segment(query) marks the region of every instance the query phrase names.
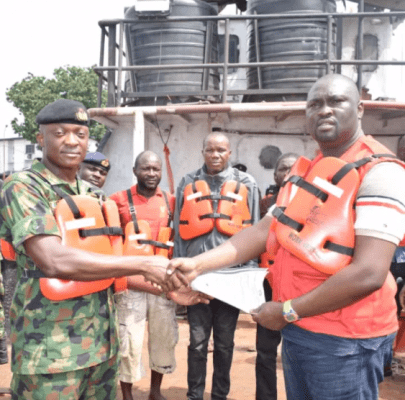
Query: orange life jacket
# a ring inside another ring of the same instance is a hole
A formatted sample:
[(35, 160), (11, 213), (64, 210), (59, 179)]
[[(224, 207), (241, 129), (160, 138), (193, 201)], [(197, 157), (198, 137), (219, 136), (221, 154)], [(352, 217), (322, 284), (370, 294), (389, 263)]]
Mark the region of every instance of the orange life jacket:
[(274, 263), (274, 260), (279, 247), (279, 243), (278, 243), (276, 235), (275, 230), (277, 224), (277, 220), (273, 219), (270, 227), (269, 232), (266, 243), (266, 251), (260, 255), (260, 260), (259, 267), (268, 269), (268, 275), (267, 273), (266, 278), (272, 287), (273, 277), (271, 268)]
[(15, 251), (11, 243), (3, 239), (0, 239), (0, 247), (3, 258), (9, 261), (16, 261), (16, 256)]
[[(142, 255), (146, 256), (159, 255), (167, 258), (171, 258), (173, 247), (173, 230), (169, 227), (160, 227), (157, 240), (152, 240), (151, 229), (148, 222), (144, 220), (138, 220), (135, 207), (133, 201), (131, 192), (128, 188), (127, 193), (129, 208), (132, 219), (125, 227), (125, 236), (123, 254), (126, 255)], [(165, 192), (163, 192), (168, 212), (169, 218), (168, 225), (170, 225), (172, 218), (172, 216), (168, 200)]]
[[(119, 217), (117, 205), (111, 200), (107, 200), (100, 205), (99, 200), (89, 196), (75, 195), (65, 197), (59, 201), (55, 209), (54, 214), (62, 235), (62, 245), (77, 248), (91, 252), (108, 255), (122, 255), (122, 230), (119, 225)], [(112, 278), (93, 281), (79, 281), (39, 277), (41, 293), (47, 298), (54, 301), (60, 301), (98, 292), (106, 289), (114, 283), (116, 279)], [(116, 287), (125, 288), (126, 278), (119, 278)]]
[[(233, 180), (225, 182), (221, 189), (220, 195), (212, 195), (209, 187), (206, 181), (201, 180), (197, 180), (185, 186), (184, 193), (184, 202), (180, 213), (179, 228), (180, 237), (184, 240), (189, 240), (208, 233), (212, 231), (216, 227), (218, 231), (226, 235), (231, 236), (252, 225), (251, 215), (248, 204), (248, 190), (246, 186), (238, 180)], [(213, 200), (218, 200), (217, 211), (213, 209)]]
[[(367, 171), (377, 163), (385, 161), (397, 162), (404, 167), (402, 162), (393, 158), (391, 153), (382, 145), (369, 136), (363, 136), (338, 159), (345, 164), (342, 170), (334, 158), (324, 158), (320, 155), (316, 157), (304, 175), (306, 184), (297, 178), (292, 178), (300, 185), (296, 193), (277, 222), (276, 231), (277, 238), (280, 243), (272, 269), (273, 277), (273, 299), (278, 302), (298, 297), (313, 290), (350, 261), (348, 254), (343, 254), (339, 251), (354, 246), (353, 208), (358, 188)], [(308, 317), (296, 322), (298, 326), (310, 331), (349, 338), (367, 338), (383, 336), (392, 333), (397, 329), (396, 307), (394, 297), (397, 286), (390, 272), (385, 282), (380, 289), (359, 301), (341, 309), (312, 317)], [(327, 192), (327, 198), (322, 200), (322, 194), (329, 185), (318, 186), (313, 171), (318, 171), (329, 184), (337, 183), (335, 194), (339, 194), (339, 188), (343, 190), (341, 203)], [(297, 203), (302, 198), (303, 215), (297, 215)], [(312, 205), (319, 206), (319, 201), (323, 202), (321, 210), (312, 208), (307, 196), (312, 196)], [(325, 245), (328, 241), (343, 247), (325, 249)], [(311, 237), (312, 232), (316, 233), (315, 224), (322, 235)], [(337, 266), (333, 268), (329, 257), (335, 259)], [(329, 169), (329, 178), (321, 171)], [(333, 200), (335, 207), (325, 205)], [(378, 153), (385, 153), (387, 157), (378, 157)], [(309, 195), (303, 187), (314, 192)], [(299, 224), (293, 228), (293, 221)], [(352, 194), (352, 185), (356, 188)], [(283, 216), (287, 217), (282, 223)], [(314, 187), (307, 187), (307, 183)], [(292, 216), (300, 220), (293, 220)], [(320, 265), (321, 261), (327, 264)], [(325, 214), (321, 216), (318, 211)], [(336, 169), (340, 170), (336, 175)], [(292, 197), (290, 193), (287, 197)]]
[[(304, 157), (299, 157), (292, 167), (286, 179), (283, 183), (277, 195), (276, 206), (283, 212), (290, 201), (290, 197), (296, 192), (293, 189), (293, 185), (292, 180), (288, 180), (289, 177), (296, 176), (304, 176), (308, 171), (311, 161)], [(266, 251), (260, 255), (260, 260), (259, 267), (269, 269), (269, 273), (266, 277), (271, 287), (272, 284), (272, 274), (269, 268), (274, 264), (274, 260), (278, 249), (280, 246), (275, 231), (277, 223), (277, 219), (273, 218), (266, 243)]]
[[(354, 245), (354, 210), (353, 206), (360, 183), (360, 177), (358, 171), (354, 168), (349, 170), (339, 181), (335, 182), (334, 177), (336, 177), (348, 163), (337, 158), (328, 157), (322, 159), (314, 165), (304, 179), (294, 174), (294, 181), (298, 186), (297, 192), (283, 212), (281, 208), (276, 207), (272, 212), (278, 223), (275, 230), (278, 242), (286, 249), (299, 258), (318, 270), (328, 274), (333, 274), (350, 263), (352, 257)], [(288, 182), (291, 183), (291, 176)], [(288, 187), (283, 190), (288, 191)]]

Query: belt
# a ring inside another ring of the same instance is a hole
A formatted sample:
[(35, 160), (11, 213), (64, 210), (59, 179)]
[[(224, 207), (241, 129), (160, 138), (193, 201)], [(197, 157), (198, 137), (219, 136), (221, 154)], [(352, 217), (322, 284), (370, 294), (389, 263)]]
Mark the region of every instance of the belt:
[(30, 270), (24, 269), (22, 273), (22, 278), (36, 278), (34, 279), (43, 278), (47, 276), (40, 270)]

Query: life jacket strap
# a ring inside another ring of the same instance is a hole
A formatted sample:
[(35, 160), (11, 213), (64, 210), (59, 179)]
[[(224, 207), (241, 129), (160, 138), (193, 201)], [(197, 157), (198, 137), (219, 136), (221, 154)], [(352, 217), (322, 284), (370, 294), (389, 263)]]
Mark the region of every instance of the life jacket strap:
[(368, 163), (373, 161), (373, 159), (376, 159), (384, 157), (384, 158), (388, 157), (389, 158), (395, 158), (397, 157), (391, 154), (374, 154), (373, 156), (367, 157), (364, 158), (351, 163), (349, 163), (344, 166), (332, 177), (331, 182), (331, 183), (335, 185), (338, 184), (341, 179), (354, 168), (358, 169), (362, 166)]
[(155, 247), (161, 248), (166, 250), (170, 250), (173, 246), (166, 243), (164, 243), (152, 240), (138, 240), (139, 244), (151, 245)]
[(210, 213), (208, 214), (203, 215), (199, 218), (202, 219), (212, 218), (215, 219), (222, 219), (231, 220), (231, 217), (229, 215), (218, 213)]
[(354, 248), (349, 247), (341, 245), (328, 241), (327, 241), (324, 246), (324, 248), (341, 254), (349, 256), (353, 256), (354, 252)]
[(212, 195), (208, 195), (199, 197), (195, 200), (198, 202), (198, 201), (207, 200), (224, 200), (232, 202), (236, 201), (235, 200), (235, 199), (231, 197), (222, 195), (220, 194), (214, 194)]
[(80, 219), (81, 215), (79, 209), (71, 197), (63, 192), (60, 188), (56, 185), (51, 184), (48, 180), (36, 171), (32, 169), (28, 171), (32, 173), (48, 184), (57, 195), (62, 198), (66, 201), (73, 214), (75, 219)]
[(169, 228), (173, 219), (173, 214), (170, 208), (170, 206), (167, 193), (166, 192), (162, 190), (163, 195), (166, 205), (168, 213), (168, 223), (167, 225)]
[(130, 213), (134, 227), (134, 230), (136, 234), (139, 234), (140, 232), (139, 224), (138, 223), (136, 214), (136, 210), (134, 205), (131, 191), (129, 188), (126, 192), (128, 200), (129, 208)]
[(112, 227), (106, 226), (102, 228), (88, 229), (80, 229), (79, 232), (79, 236), (82, 238), (96, 236), (101, 236), (105, 235), (112, 236), (121, 236), (123, 235), (123, 231), (121, 227)]
[(301, 177), (297, 175), (292, 175), (288, 180), (288, 181), (305, 190), (321, 200), (321, 201), (325, 202), (328, 196), (328, 194), (306, 181)]
[(275, 207), (272, 212), (273, 216), (281, 223), (285, 225), (290, 227), (298, 232), (302, 230), (303, 226), (304, 225), (292, 219), (285, 214), (279, 207)]

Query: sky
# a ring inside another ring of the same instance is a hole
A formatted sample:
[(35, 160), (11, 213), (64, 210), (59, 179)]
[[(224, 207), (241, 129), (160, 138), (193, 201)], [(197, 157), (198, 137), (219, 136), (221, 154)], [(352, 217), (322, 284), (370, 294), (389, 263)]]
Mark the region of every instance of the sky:
[(69, 0), (65, 1), (55, 0), (19, 0), (3, 2), (2, 7), (2, 16), (0, 24), (1, 52), (0, 101), (0, 137), (15, 137), (11, 125), (11, 120), (19, 116), (18, 110), (6, 100), (6, 91), (16, 82), (20, 81), (31, 73), (37, 76), (52, 78), (53, 70), (59, 67), (68, 66), (90, 67), (99, 63), (101, 31), (98, 25), (99, 21), (124, 17), (124, 8), (132, 6), (131, 0)]

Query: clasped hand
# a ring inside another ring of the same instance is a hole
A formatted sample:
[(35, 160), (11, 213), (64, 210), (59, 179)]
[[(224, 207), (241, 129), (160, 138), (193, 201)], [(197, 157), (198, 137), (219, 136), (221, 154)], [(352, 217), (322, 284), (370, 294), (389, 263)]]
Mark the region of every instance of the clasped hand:
[[(196, 265), (194, 260), (190, 258), (181, 258), (170, 260), (161, 260), (161, 257), (155, 257), (156, 261), (155, 265), (156, 269), (145, 275), (145, 280), (149, 281), (154, 286), (164, 291), (170, 299), (179, 304), (186, 305), (190, 305), (200, 303), (209, 303), (210, 297), (200, 292), (192, 290), (189, 285), (193, 279), (197, 278)], [(165, 263), (166, 267), (164, 275), (162, 277), (162, 267)]]
[(161, 257), (155, 257), (156, 261), (155, 267), (160, 271), (155, 271), (145, 275), (145, 279), (150, 282), (156, 287), (161, 288), (164, 292), (168, 292), (179, 289), (182, 287), (188, 287), (193, 280), (198, 276), (196, 269), (196, 262), (191, 258), (179, 258), (171, 260), (165, 259), (165, 271), (164, 276), (162, 276), (161, 261)]

